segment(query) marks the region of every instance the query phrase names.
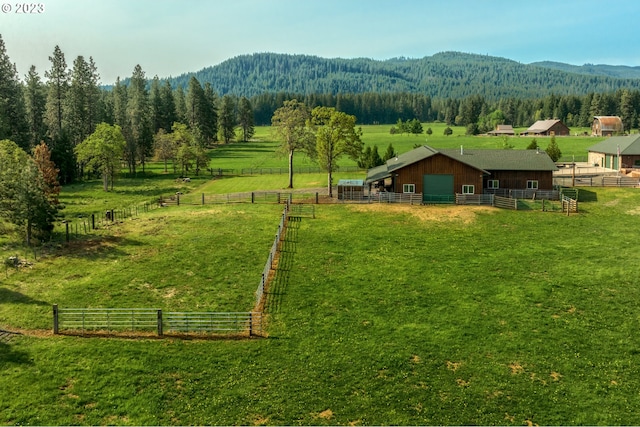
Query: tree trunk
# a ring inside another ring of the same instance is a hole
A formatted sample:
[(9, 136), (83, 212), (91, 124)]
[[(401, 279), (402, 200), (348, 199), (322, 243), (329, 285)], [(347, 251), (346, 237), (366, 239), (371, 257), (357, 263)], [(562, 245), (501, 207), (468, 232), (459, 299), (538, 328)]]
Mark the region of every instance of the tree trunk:
[(289, 183), (287, 188), (293, 189), (293, 160), (294, 150), (290, 150), (289, 153)]
[(108, 185), (109, 177), (109, 173), (107, 172), (103, 172), (103, 189), (106, 193), (109, 189)]
[(328, 176), (328, 193), (330, 198), (332, 198), (332, 174), (331, 169), (329, 169)]

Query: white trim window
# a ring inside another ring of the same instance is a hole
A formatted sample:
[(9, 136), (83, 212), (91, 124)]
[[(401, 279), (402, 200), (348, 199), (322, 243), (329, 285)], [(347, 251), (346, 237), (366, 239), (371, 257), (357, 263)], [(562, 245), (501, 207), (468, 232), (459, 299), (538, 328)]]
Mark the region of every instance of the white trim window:
[(403, 184), (403, 193), (415, 193), (415, 184)]
[(528, 180), (527, 183), (527, 189), (532, 189), (537, 190), (538, 188), (538, 180)]
[(488, 180), (487, 183), (487, 188), (490, 189), (499, 189), (499, 180)]
[(475, 194), (475, 186), (473, 185), (463, 185), (462, 188), (462, 194), (471, 194), (469, 195)]

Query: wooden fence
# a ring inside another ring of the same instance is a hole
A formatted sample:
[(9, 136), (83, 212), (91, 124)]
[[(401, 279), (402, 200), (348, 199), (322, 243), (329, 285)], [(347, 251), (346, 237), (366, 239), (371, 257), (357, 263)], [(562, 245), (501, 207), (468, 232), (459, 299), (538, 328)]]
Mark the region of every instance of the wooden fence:
[(576, 213), (578, 212), (578, 201), (565, 195), (563, 195), (561, 199), (562, 207), (562, 212), (566, 211), (568, 216), (571, 212)]
[(513, 198), (498, 196), (494, 196), (494, 206), (499, 208), (517, 210), (518, 208), (518, 200)]
[(233, 333), (238, 334), (247, 333), (251, 336), (263, 334), (263, 318), (262, 313), (247, 312), (226, 312), (222, 313), (208, 312), (164, 312), (160, 309), (148, 308), (61, 308), (54, 304), (53, 309), (53, 332), (57, 334), (64, 330), (85, 333), (90, 331), (123, 332), (155, 332), (159, 337), (167, 333)]

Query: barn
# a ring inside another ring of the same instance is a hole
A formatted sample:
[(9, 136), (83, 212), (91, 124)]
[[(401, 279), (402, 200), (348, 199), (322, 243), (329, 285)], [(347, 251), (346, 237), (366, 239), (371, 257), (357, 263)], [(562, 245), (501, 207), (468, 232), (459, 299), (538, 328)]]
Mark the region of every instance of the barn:
[(617, 116), (595, 116), (592, 125), (592, 136), (610, 136), (619, 135), (624, 132), (624, 127), (621, 118)]
[(554, 135), (559, 136), (568, 136), (570, 132), (569, 128), (560, 120), (555, 119), (553, 120), (541, 120), (537, 121), (524, 132), (521, 134), (532, 136), (550, 136)]
[(439, 149), (435, 149), (425, 145), (388, 160), (386, 164), (368, 170), (365, 182), (370, 185), (376, 183), (381, 187), (386, 179), (390, 184), (386, 190), (397, 193), (421, 193), (423, 202), (453, 202), (456, 194), (508, 194), (509, 190), (553, 190), (553, 171), (557, 170), (555, 164), (544, 151), (534, 150), (499, 150)]
[(502, 125), (497, 125), (495, 130), (494, 130), (487, 132), (488, 135), (497, 136), (514, 136), (515, 134), (514, 130), (512, 126), (513, 125), (508, 125), (500, 124)]
[(603, 167), (616, 170), (627, 168), (640, 167), (640, 134), (620, 136), (610, 137), (603, 141), (588, 148), (588, 159), (589, 163)]

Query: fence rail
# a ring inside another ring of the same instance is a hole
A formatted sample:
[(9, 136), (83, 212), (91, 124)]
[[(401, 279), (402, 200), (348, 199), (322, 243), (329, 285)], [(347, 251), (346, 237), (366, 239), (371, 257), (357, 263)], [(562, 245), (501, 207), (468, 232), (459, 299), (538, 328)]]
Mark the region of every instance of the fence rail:
[(263, 334), (263, 318), (261, 313), (247, 312), (164, 312), (160, 309), (150, 308), (61, 308), (54, 304), (53, 311), (54, 334), (58, 334), (61, 330), (86, 332), (90, 331), (155, 332), (161, 337), (165, 332), (236, 333), (249, 333), (249, 336)]
[(607, 176), (575, 177), (576, 178), (566, 177), (554, 177), (554, 184), (562, 186), (603, 187), (631, 187), (635, 188), (640, 187), (640, 179), (632, 177), (624, 176), (609, 175)]
[(517, 210), (518, 208), (518, 200), (516, 199), (496, 195), (495, 197), (494, 195), (494, 206), (499, 208)]
[(456, 199), (454, 203), (464, 205), (494, 205), (494, 194), (473, 194), (475, 195), (467, 194), (456, 194)]

